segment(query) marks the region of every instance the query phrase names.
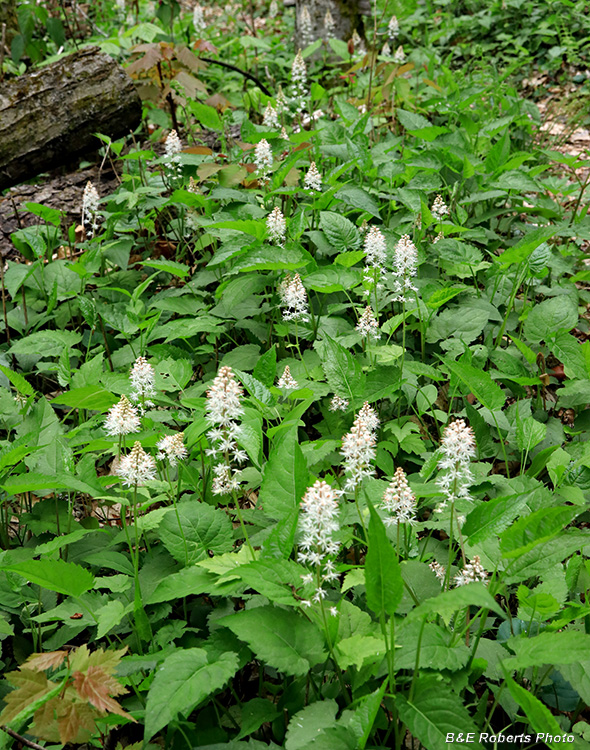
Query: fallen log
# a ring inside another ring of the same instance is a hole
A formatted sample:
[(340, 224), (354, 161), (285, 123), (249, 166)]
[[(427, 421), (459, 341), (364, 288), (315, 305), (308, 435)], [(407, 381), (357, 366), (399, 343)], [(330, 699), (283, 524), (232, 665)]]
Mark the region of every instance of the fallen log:
[(99, 133), (115, 138), (126, 135), (140, 123), (142, 109), (140, 99), (133, 82), (117, 62), (97, 47), (90, 47), (78, 51), (40, 69), (4, 83), (0, 91), (0, 190), (17, 184), (66, 163), (75, 157), (100, 145), (94, 134)]

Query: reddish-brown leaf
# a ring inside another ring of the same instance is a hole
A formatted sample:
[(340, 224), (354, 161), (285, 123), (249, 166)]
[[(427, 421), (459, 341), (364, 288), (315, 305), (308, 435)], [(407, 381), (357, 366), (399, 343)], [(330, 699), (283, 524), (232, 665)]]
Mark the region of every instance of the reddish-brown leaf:
[(35, 671), (44, 671), (51, 668), (54, 668), (62, 664), (67, 655), (67, 651), (52, 651), (54, 652), (38, 653), (32, 654), (26, 661), (23, 666), (28, 669)]
[(126, 717), (135, 721), (114, 699), (110, 697), (109, 692), (115, 695), (125, 693), (126, 689), (121, 686), (115, 679), (110, 676), (100, 667), (94, 666), (90, 666), (86, 674), (79, 672), (74, 673), (74, 686), (78, 694), (82, 699), (86, 700), (100, 711), (107, 713), (115, 713)]

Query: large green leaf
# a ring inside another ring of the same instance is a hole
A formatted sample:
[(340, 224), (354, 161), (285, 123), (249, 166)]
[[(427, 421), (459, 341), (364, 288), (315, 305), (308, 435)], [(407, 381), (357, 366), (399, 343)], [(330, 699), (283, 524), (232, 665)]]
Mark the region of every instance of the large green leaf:
[[(557, 228), (551, 227), (541, 227), (532, 231), (527, 234), (512, 247), (503, 253), (498, 259), (500, 264), (505, 268), (515, 263), (520, 263), (528, 258), (536, 248), (555, 234)], [(507, 185), (504, 187), (511, 187)]]
[(443, 592), (437, 596), (427, 599), (409, 613), (407, 618), (431, 617), (438, 614), (448, 623), (456, 611), (471, 606), (484, 607), (493, 611), (502, 617), (506, 617), (483, 583), (476, 582)]
[(495, 382), (488, 373), (469, 364), (460, 362), (445, 361), (445, 363), (452, 373), (462, 381), (470, 390), (479, 402), (491, 411), (501, 409), (505, 402), (506, 398), (502, 390)]
[(531, 550), (538, 545), (546, 542), (554, 537), (581, 512), (580, 508), (567, 506), (559, 507), (543, 508), (529, 515), (523, 517), (502, 533), (500, 537), (500, 549), (504, 558), (510, 558), (517, 557)]
[(236, 572), (248, 587), (254, 589), (274, 603), (290, 606), (299, 605), (293, 594), (293, 588), (298, 588), (301, 584), (301, 575), (307, 571), (299, 565), (290, 560), (280, 559), (259, 559), (238, 568)]
[(266, 464), (258, 501), (265, 514), (271, 518), (280, 520), (297, 512), (300, 501), (309, 483), (309, 475), (304, 455), (297, 441), (297, 427), (278, 435)]
[(326, 211), (320, 212), (320, 226), (332, 246), (340, 252), (343, 252), (356, 249), (360, 243), (360, 237), (357, 229), (353, 223), (342, 215), (338, 213)]
[(336, 198), (353, 207), (365, 212), (372, 214), (375, 218), (380, 219), (379, 206), (373, 197), (364, 189), (359, 187), (347, 185), (336, 192)]
[(223, 510), (215, 508), (205, 503), (192, 500), (177, 504), (178, 517), (174, 509), (169, 510), (160, 523), (158, 533), (165, 547), (176, 560), (184, 564), (192, 564), (207, 557), (209, 549), (218, 555), (232, 550), (233, 538), (231, 522), (228, 516)]
[(461, 530), (462, 535), (468, 539), (471, 545), (478, 544), (482, 541), (505, 530), (525, 506), (529, 495), (527, 493), (495, 498), (486, 502), (482, 502), (469, 513)]
[(336, 394), (346, 398), (353, 404), (363, 403), (365, 378), (359, 361), (352, 354), (339, 343), (326, 335), (321, 341), (317, 341), (314, 345), (318, 352), (322, 361), (322, 365), (329, 385)]
[(507, 644), (516, 655), (505, 660), (510, 669), (520, 669), (547, 664), (575, 664), (590, 652), (590, 635), (584, 632), (575, 630), (568, 630), (560, 632), (543, 632), (533, 637), (519, 636), (510, 638)]
[(407, 726), (412, 734), (429, 750), (448, 750), (449, 746), (446, 741), (447, 734), (474, 733), (473, 741), (468, 747), (483, 749), (478, 740), (479, 736), (477, 728), (459, 697), (452, 692), (448, 685), (439, 677), (432, 675), (422, 675), (416, 680), (413, 697), (411, 701), (400, 694), (396, 696), (395, 702), (401, 719)]
[(316, 737), (326, 728), (336, 726), (336, 716), (338, 705), (335, 700), (324, 700), (310, 704), (294, 715), (289, 723), (287, 730), (285, 745), (285, 750), (305, 750), (313, 744)]
[(529, 313), (524, 325), (524, 332), (527, 339), (535, 344), (551, 339), (560, 331), (567, 332), (575, 326), (578, 320), (578, 314), (576, 302), (569, 296), (562, 295), (544, 301), (535, 305)]
[(175, 719), (178, 714), (185, 716), (203, 700), (220, 688), (234, 675), (238, 667), (238, 656), (233, 652), (227, 652), (218, 656), (214, 663), (209, 663), (206, 650), (199, 648), (178, 650), (167, 658), (157, 670), (148, 694), (146, 707), (145, 736), (147, 740)]
[(396, 647), (395, 668), (413, 670), (416, 666), (426, 668), (435, 665), (438, 670), (447, 669), (453, 671), (460, 670), (466, 665), (470, 655), (469, 650), (462, 641), (451, 647), (449, 643), (452, 635), (439, 626), (433, 623), (423, 624), (417, 621), (406, 621), (400, 629), (396, 629)]
[(27, 560), (17, 563), (4, 562), (0, 564), (0, 569), (16, 573), (33, 583), (66, 596), (78, 597), (93, 587), (95, 580), (93, 574), (88, 570), (74, 563), (69, 563), (62, 560)]
[(229, 628), (243, 641), (247, 643), (258, 658), (285, 674), (296, 676), (304, 676), (312, 666), (325, 660), (324, 643), (323, 637), (315, 624), (293, 611), (278, 609), (271, 606), (263, 606), (247, 610), (222, 618), (216, 622)]
[(369, 502), (370, 515), (368, 547), (365, 568), (365, 581), (368, 606), (378, 615), (385, 613), (393, 617), (402, 599), (403, 593), (403, 582), (399, 563), (395, 552), (386, 534), (384, 524), (373, 506)]

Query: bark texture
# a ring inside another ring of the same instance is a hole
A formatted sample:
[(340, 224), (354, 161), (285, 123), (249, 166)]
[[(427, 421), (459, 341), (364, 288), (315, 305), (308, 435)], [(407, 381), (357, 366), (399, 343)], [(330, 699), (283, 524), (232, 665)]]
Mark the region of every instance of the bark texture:
[[(296, 18), (295, 45), (296, 49), (303, 48), (318, 39), (326, 39), (327, 35), (324, 23), (327, 10), (331, 13), (334, 23), (332, 37), (346, 41), (350, 39), (355, 29), (363, 39), (364, 37), (364, 28), (363, 17), (371, 14), (371, 0), (296, 0)], [(308, 38), (302, 25), (302, 14), (304, 7), (308, 10), (311, 20), (311, 32)]]
[(100, 145), (94, 134), (99, 133), (115, 138), (125, 135), (140, 123), (142, 109), (140, 99), (133, 82), (116, 61), (96, 47), (89, 47), (79, 51), (41, 69), (4, 83), (0, 91), (0, 189), (7, 188), (67, 162), (72, 158)]

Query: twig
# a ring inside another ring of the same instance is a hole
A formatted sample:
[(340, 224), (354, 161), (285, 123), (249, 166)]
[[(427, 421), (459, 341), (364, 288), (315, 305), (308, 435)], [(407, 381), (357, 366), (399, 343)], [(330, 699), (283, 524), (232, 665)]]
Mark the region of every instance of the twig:
[(3, 68), (5, 52), (6, 42), (6, 24), (5, 21), (2, 25), (1, 37), (0, 46), (0, 81), (4, 80), (4, 73)]
[(254, 82), (266, 96), (272, 96), (271, 92), (253, 75), (229, 63), (204, 57), (199, 56), (199, 59), (205, 62), (218, 65), (239, 73), (248, 79)]
[(35, 750), (45, 750), (45, 748), (39, 744), (33, 741), (27, 739), (21, 735), (4, 725), (0, 725), (0, 729), (2, 730), (14, 739), (20, 742), (24, 745)]

